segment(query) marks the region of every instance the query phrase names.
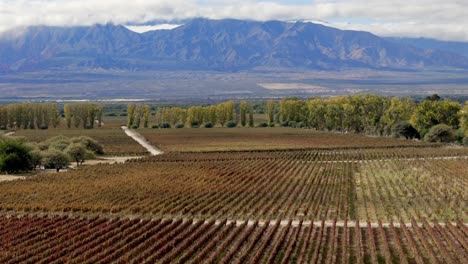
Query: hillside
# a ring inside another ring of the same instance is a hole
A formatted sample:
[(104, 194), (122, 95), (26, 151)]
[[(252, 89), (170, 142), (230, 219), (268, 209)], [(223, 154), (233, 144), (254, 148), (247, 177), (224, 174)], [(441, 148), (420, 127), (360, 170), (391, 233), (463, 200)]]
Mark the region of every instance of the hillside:
[(468, 59), (457, 54), (435, 49), (424, 49), (382, 38), (367, 32), (341, 30), (317, 24), (300, 22), (290, 23), (277, 21), (259, 22), (252, 21), (195, 19), (175, 29), (148, 32), (141, 34), (129, 30), (123, 26), (110, 24), (87, 27), (54, 27), (38, 26), (3, 33), (0, 38), (0, 71), (9, 72), (33, 71), (55, 69), (65, 70), (76, 69), (119, 69), (136, 71), (143, 70), (195, 70), (235, 71), (260, 67), (277, 68), (334, 70), (347, 68), (398, 69), (442, 68), (449, 67), (468, 68)]

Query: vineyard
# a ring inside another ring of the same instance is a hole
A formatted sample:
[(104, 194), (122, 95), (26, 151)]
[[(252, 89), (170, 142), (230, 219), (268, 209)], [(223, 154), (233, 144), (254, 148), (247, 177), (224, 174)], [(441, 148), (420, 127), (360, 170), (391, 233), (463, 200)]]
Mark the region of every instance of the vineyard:
[(317, 148), (370, 147), (427, 146), (429, 143), (424, 143), (412, 141), (380, 137), (371, 137), (355, 134), (350, 134), (321, 132), (308, 129), (298, 129), (283, 127), (276, 127), (274, 128), (229, 128), (163, 129), (141, 129), (137, 130), (150, 142), (164, 151), (237, 151), (291, 149)]
[(118, 216), (137, 215), (144, 218), (224, 219), (236, 220), (255, 219), (261, 220), (282, 219), (318, 221), (346, 220), (399, 221), (409, 222), (413, 219), (419, 222), (425, 219), (443, 221), (468, 221), (466, 209), (468, 169), (468, 149), (430, 148), (377, 148), (366, 149), (274, 151), (191, 153), (170, 153), (118, 165), (102, 165), (85, 168), (58, 176), (54, 175), (42, 175), (23, 182), (0, 183), (0, 210), (6, 212), (62, 212), (78, 214), (86, 216), (106, 214)]
[(364, 222), (324, 222), (316, 223), (281, 221), (252, 222), (244, 221), (233, 222), (224, 220), (164, 219), (109, 219), (100, 217), (84, 218), (76, 218), (64, 216), (18, 216), (0, 217), (0, 263), (7, 263), (421, 263), (468, 263), (467, 244), (468, 228), (462, 223), (433, 223), (423, 219), (421, 223), (413, 223), (392, 222), (388, 224)]
[[(128, 161), (124, 164), (84, 166), (80, 169), (58, 174), (42, 174), (20, 181), (0, 182), (0, 263), (298, 263), (468, 263), (467, 201), (468, 197), (468, 148), (445, 146), (392, 139), (316, 132), (297, 129), (217, 129), (206, 132), (186, 133), (190, 129), (156, 130), (140, 130), (149, 141), (161, 143), (166, 153)], [(100, 141), (111, 154), (138, 153), (144, 149), (123, 133), (116, 124), (91, 130), (68, 130), (61, 128), (30, 132), (25, 130), (18, 132), (32, 141), (40, 141), (58, 134), (67, 136), (88, 135)]]

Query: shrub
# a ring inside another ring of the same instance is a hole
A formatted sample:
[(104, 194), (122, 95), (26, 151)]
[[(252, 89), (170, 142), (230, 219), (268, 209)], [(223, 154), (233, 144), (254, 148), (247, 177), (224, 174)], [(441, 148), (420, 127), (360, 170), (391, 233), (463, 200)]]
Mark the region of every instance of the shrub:
[(438, 124), (440, 125), (433, 126), (426, 135), (425, 134), (424, 140), (428, 142), (451, 142), (455, 140), (455, 135), (452, 128), (447, 125), (443, 124)]
[(79, 143), (72, 143), (66, 148), (65, 153), (66, 153), (77, 163), (77, 167), (78, 166), (84, 162), (87, 154), (86, 148), (83, 144)]
[(181, 129), (179, 128), (184, 128), (185, 125), (181, 123), (179, 123), (175, 125), (175, 128)]
[(263, 122), (259, 124), (258, 127), (268, 127), (268, 124), (265, 122)]
[(102, 145), (97, 141), (92, 138), (85, 136), (81, 136), (79, 137), (73, 138), (70, 140), (74, 143), (79, 143), (84, 145), (86, 149), (98, 155), (103, 155), (104, 153), (104, 149)]
[(171, 128), (171, 125), (169, 123), (165, 122), (166, 123), (162, 123), (161, 128), (166, 129)]
[(159, 129), (159, 125), (154, 125), (153, 124), (152, 129)]
[(270, 123), (269, 126), (270, 127), (275, 127), (275, 124), (274, 123)]
[(465, 136), (464, 130), (463, 128), (459, 128), (459, 129), (455, 131), (455, 139), (459, 144), (463, 144), (463, 140)]
[(42, 152), (38, 149), (35, 149), (30, 152), (31, 158), (31, 164), (34, 170), (35, 169), (43, 164), (43, 162), (44, 156)]
[(295, 123), (291, 124), (291, 127), (296, 128), (304, 128), (305, 126), (306, 125), (302, 122), (293, 122)]
[(231, 120), (227, 122), (226, 123), (226, 127), (231, 128), (237, 127), (237, 123), (235, 121)]
[(191, 128), (198, 128), (199, 126), (199, 122), (197, 121), (192, 121), (190, 125)]
[(134, 129), (138, 129), (139, 127), (136, 125), (134, 125), (130, 128)]
[(69, 159), (68, 155), (61, 151), (55, 150), (50, 150), (45, 154), (44, 161), (45, 168), (52, 169), (56, 169), (58, 173), (60, 171), (59, 170), (64, 168), (68, 166), (69, 164)]
[(463, 145), (468, 147), (468, 136), (465, 136), (463, 139)]
[(204, 126), (206, 128), (213, 128), (214, 127), (213, 123), (209, 122), (207, 123), (205, 123)]
[(418, 132), (410, 123), (403, 121), (404, 122), (400, 122), (394, 125), (392, 129), (392, 132), (395, 137), (409, 139), (417, 138), (419, 139), (420, 137)]
[(2, 138), (0, 141), (0, 171), (10, 173), (14, 173), (24, 171), (29, 171), (33, 169), (32, 158), (30, 153), (31, 149), (27, 147), (24, 143), (13, 139)]
[(289, 121), (284, 121), (279, 124), (283, 127), (288, 127), (290, 125)]
[(68, 146), (71, 142), (68, 140), (59, 140), (57, 141), (52, 142), (48, 145), (48, 149), (53, 150), (64, 151)]

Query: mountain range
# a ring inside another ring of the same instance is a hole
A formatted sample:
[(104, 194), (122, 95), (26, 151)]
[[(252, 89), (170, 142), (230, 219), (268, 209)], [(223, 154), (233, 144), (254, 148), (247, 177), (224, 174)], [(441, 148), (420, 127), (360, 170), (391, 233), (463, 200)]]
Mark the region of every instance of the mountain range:
[(341, 30), (314, 23), (270, 21), (262, 22), (227, 19), (223, 20), (193, 19), (187, 23), (171, 30), (161, 30), (138, 33), (132, 31), (121, 25), (108, 24), (85, 27), (61, 27), (35, 26), (8, 31), (0, 35), (0, 72), (12, 73), (45, 70), (107, 69), (136, 71), (151, 70), (188, 70), (233, 71), (257, 69), (278, 68), (334, 70), (341, 69), (362, 68), (398, 70), (432, 68), (468, 68), (468, 43), (453, 43), (421, 39), (383, 38), (367, 32)]

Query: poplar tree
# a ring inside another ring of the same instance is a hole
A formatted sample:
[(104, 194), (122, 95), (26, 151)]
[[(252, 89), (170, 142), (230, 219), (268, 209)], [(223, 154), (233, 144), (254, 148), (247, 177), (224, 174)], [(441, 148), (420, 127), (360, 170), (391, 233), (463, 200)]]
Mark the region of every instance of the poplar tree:
[(240, 112), (241, 126), (244, 127), (246, 126), (247, 122), (247, 102), (245, 101), (241, 101), (240, 104)]

